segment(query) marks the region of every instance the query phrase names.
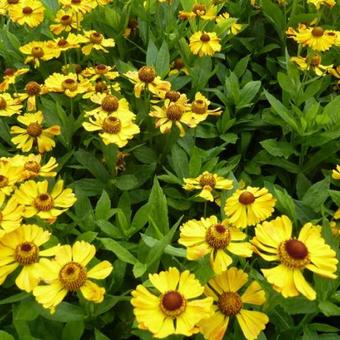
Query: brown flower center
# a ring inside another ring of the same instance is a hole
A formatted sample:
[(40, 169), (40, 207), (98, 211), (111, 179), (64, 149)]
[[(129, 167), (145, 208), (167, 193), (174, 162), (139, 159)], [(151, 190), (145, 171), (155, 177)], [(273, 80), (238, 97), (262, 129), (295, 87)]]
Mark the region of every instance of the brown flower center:
[(197, 114), (205, 114), (207, 111), (207, 106), (205, 101), (198, 99), (193, 102), (191, 106), (192, 112), (196, 113)]
[(244, 205), (248, 205), (253, 203), (255, 201), (255, 197), (252, 193), (248, 191), (244, 191), (239, 197), (239, 202)]
[(102, 127), (103, 131), (111, 134), (118, 134), (121, 130), (121, 122), (118, 118), (110, 116), (110, 117), (105, 118), (104, 122)]
[(42, 58), (44, 56), (44, 52), (42, 48), (37, 46), (36, 46), (32, 48), (31, 53), (33, 57), (38, 58)]
[(175, 318), (184, 312), (186, 307), (186, 301), (182, 294), (176, 291), (170, 291), (161, 295), (160, 300), (160, 307), (164, 314), (168, 315), (167, 316)]
[(81, 0), (72, 0), (71, 3), (74, 4), (80, 4), (81, 2)]
[(171, 104), (166, 110), (166, 114), (168, 119), (174, 121), (179, 121), (181, 118), (183, 114), (183, 110), (182, 109), (179, 105), (175, 104)]
[(180, 97), (180, 93), (176, 91), (167, 91), (165, 95), (165, 98), (170, 100), (172, 102), (176, 102)]
[(7, 104), (6, 100), (2, 97), (0, 97), (0, 110), (5, 110), (7, 106)]
[(319, 55), (316, 55), (312, 56), (312, 57), (310, 61), (310, 64), (313, 66), (319, 66), (321, 62), (321, 57)]
[(290, 239), (281, 243), (279, 247), (278, 252), (281, 263), (288, 267), (293, 269), (296, 268), (302, 268), (306, 266), (310, 262), (308, 250), (304, 243), (298, 240), (294, 239)]
[(43, 130), (41, 125), (39, 123), (35, 122), (28, 125), (26, 130), (28, 135), (30, 135), (32, 137), (36, 137), (40, 136)]
[(63, 39), (60, 39), (57, 44), (59, 47), (64, 47), (68, 45), (68, 44), (67, 40)]
[(138, 26), (138, 21), (134, 18), (130, 18), (128, 24), (128, 28), (130, 28), (132, 30), (136, 30)]
[(16, 71), (16, 69), (14, 68), (6, 68), (4, 72), (4, 76), (13, 76)]
[(95, 32), (90, 35), (90, 39), (91, 43), (96, 44), (100, 44), (102, 42), (103, 38), (102, 34), (98, 33), (99, 32)]
[(323, 36), (324, 32), (323, 28), (318, 26), (316, 27), (314, 27), (312, 31), (313, 32), (311, 32), (314, 37), (319, 37)]
[(2, 188), (8, 185), (8, 178), (2, 175), (0, 175), (0, 188)]
[(224, 292), (219, 296), (218, 303), (218, 307), (221, 312), (227, 316), (233, 316), (239, 313), (242, 308), (243, 304), (242, 302), (239, 294), (235, 292)]
[(104, 74), (108, 72), (108, 70), (107, 66), (103, 64), (100, 64), (96, 66), (95, 69), (97, 74)]
[(87, 279), (87, 276), (85, 268), (83, 266), (76, 262), (69, 262), (63, 266), (59, 273), (59, 279), (65, 289), (72, 292), (77, 291), (80, 287), (84, 285)]
[(95, 92), (106, 92), (108, 88), (106, 84), (104, 82), (100, 81), (98, 81), (95, 86)]
[(228, 227), (222, 224), (216, 224), (208, 228), (206, 235), (206, 241), (212, 248), (217, 249), (223, 249), (227, 247), (230, 242), (231, 236), (230, 231)]
[(32, 14), (33, 10), (32, 8), (27, 6), (28, 7), (24, 7), (22, 11), (23, 14), (28, 15)]
[(150, 83), (155, 79), (156, 75), (156, 74), (155, 70), (151, 67), (147, 66), (143, 66), (143, 67), (139, 69), (138, 74), (139, 79), (143, 82), (146, 83)]
[(69, 15), (63, 15), (60, 20), (61, 22), (64, 26), (71, 25), (72, 21), (72, 17)]
[(3, 215), (1, 211), (0, 212), (0, 225), (3, 220)]
[(15, 258), (18, 263), (22, 265), (29, 265), (38, 262), (39, 249), (34, 243), (30, 242), (23, 242), (16, 247), (15, 252)]
[(193, 12), (197, 15), (204, 15), (206, 12), (206, 8), (204, 4), (197, 4), (193, 6), (192, 11)]
[(20, 1), (18, 0), (7, 0), (7, 3), (10, 4), (16, 4)]
[(34, 96), (39, 95), (39, 94), (41, 91), (40, 85), (36, 82), (35, 81), (31, 81), (27, 83), (25, 87), (26, 92), (31, 96)]
[(46, 193), (42, 193), (44, 194), (40, 194), (34, 201), (34, 205), (37, 210), (42, 211), (50, 211), (53, 207), (53, 199), (50, 194)]
[(74, 91), (78, 88), (78, 84), (77, 83), (74, 79), (70, 78), (65, 79), (62, 83), (62, 86), (64, 90), (67, 90)]
[(211, 187), (213, 189), (215, 187), (216, 183), (216, 181), (213, 175), (209, 173), (205, 173), (207, 174), (203, 174), (200, 179), (199, 182), (202, 187), (207, 186)]
[(178, 70), (182, 69), (185, 65), (183, 59), (181, 58), (176, 58), (174, 62), (174, 68)]
[(200, 38), (201, 41), (205, 43), (210, 41), (210, 36), (208, 34), (204, 33), (203, 33)]
[(24, 169), (32, 172), (36, 174), (38, 174), (40, 170), (41, 167), (40, 167), (39, 163), (35, 162), (37, 161), (29, 161), (24, 164)]
[(119, 102), (118, 98), (112, 95), (108, 95), (104, 97), (101, 103), (101, 106), (104, 111), (108, 112), (112, 112), (117, 110), (119, 106)]

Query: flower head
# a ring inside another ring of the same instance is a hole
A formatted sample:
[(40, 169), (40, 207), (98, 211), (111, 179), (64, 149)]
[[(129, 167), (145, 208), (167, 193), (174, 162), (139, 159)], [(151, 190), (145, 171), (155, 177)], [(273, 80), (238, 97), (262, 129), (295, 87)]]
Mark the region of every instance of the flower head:
[(196, 278), (187, 270), (181, 273), (175, 267), (170, 267), (167, 271), (163, 271), (158, 274), (149, 274), (149, 278), (154, 288), (158, 291), (155, 295), (142, 285), (138, 285), (132, 293), (133, 297), (131, 301), (138, 324), (140, 328), (148, 330), (157, 338), (164, 338), (172, 334), (181, 334), (186, 336), (190, 336), (198, 331), (197, 325), (199, 321), (211, 315), (211, 311), (212, 297), (199, 299), (203, 292), (204, 288)]
[(63, 8), (67, 10), (71, 10), (72, 12), (79, 13), (83, 14), (91, 12), (93, 9), (97, 7), (97, 2), (94, 0), (58, 0), (59, 2), (63, 7)]
[(274, 261), (280, 263), (276, 267), (269, 269), (261, 269), (262, 273), (275, 290), (279, 292), (285, 297), (292, 297), (300, 294), (304, 295), (307, 299), (312, 300), (316, 299), (316, 292), (305, 279), (302, 273), (305, 268), (321, 276), (333, 279), (337, 278), (336, 272), (338, 260), (336, 258), (336, 253), (325, 242), (321, 235), (321, 227), (308, 223), (303, 226), (297, 239), (292, 236), (292, 223), (288, 217), (283, 215), (271, 221), (262, 223), (255, 228), (255, 236), (252, 241), (258, 254), (267, 261)]
[(96, 31), (92, 30), (88, 31), (84, 31), (84, 36), (86, 39), (85, 46), (82, 47), (82, 51), (84, 55), (89, 55), (93, 49), (107, 53), (108, 53), (107, 47), (113, 47), (115, 46), (115, 42), (113, 38), (104, 38), (104, 36), (100, 33)]
[(39, 25), (43, 22), (44, 18), (45, 7), (43, 5), (39, 0), (22, 0), (17, 4), (13, 5), (9, 7), (8, 13), (11, 19), (12, 20), (20, 25), (26, 24), (31, 28), (37, 27)]
[(227, 221), (219, 222), (216, 216), (212, 216), (208, 218), (202, 218), (199, 220), (191, 220), (183, 224), (180, 228), (180, 238), (178, 242), (187, 247), (186, 255), (189, 260), (196, 260), (210, 253), (210, 264), (215, 273), (220, 273), (225, 270), (232, 262), (232, 258), (227, 254), (229, 253), (243, 257), (248, 257), (252, 255), (252, 248), (250, 243), (242, 242), (247, 236), (236, 228), (229, 226)]
[(6, 203), (5, 201), (5, 197), (3, 194), (0, 198), (0, 239), (6, 234), (20, 227), (23, 215), (23, 207), (19, 205), (12, 196)]
[(0, 84), (0, 92), (7, 91), (9, 87), (11, 84), (15, 84), (16, 80), (17, 77), (29, 72), (29, 68), (22, 68), (18, 69), (10, 67), (8, 68), (6, 68), (3, 73), (3, 80)]
[(319, 76), (323, 76), (325, 75), (332, 69), (333, 65), (322, 65), (321, 62), (321, 58), (319, 55), (315, 55), (310, 58), (302, 57), (292, 57), (291, 56), (290, 61), (294, 62), (301, 70), (305, 71), (312, 70), (315, 74)]
[(7, 117), (11, 116), (15, 114), (20, 114), (23, 106), (20, 99), (18, 98), (14, 98), (8, 93), (3, 93), (1, 94), (0, 95), (0, 117), (3, 116)]
[(217, 52), (221, 51), (221, 47), (220, 40), (215, 32), (202, 32), (201, 31), (194, 33), (190, 38), (190, 44), (189, 44), (191, 51), (194, 55), (198, 55), (199, 57), (206, 56), (212, 56)]
[(334, 168), (332, 171), (332, 178), (337, 179), (335, 180), (340, 180), (340, 165), (337, 165), (335, 170)]
[(54, 19), (55, 24), (50, 25), (49, 27), (52, 33), (56, 35), (58, 35), (65, 31), (65, 32), (69, 32), (73, 29), (75, 29), (80, 26), (80, 24), (83, 18), (83, 16), (80, 12), (78, 13), (71, 10), (67, 10), (61, 9), (56, 13), (56, 17)]
[(6, 162), (2, 160), (0, 160), (0, 201), (4, 202), (3, 201), (5, 196), (9, 196), (13, 191), (15, 187), (15, 184), (20, 181), (22, 174), (22, 169), (19, 168), (12, 164), (12, 162)]

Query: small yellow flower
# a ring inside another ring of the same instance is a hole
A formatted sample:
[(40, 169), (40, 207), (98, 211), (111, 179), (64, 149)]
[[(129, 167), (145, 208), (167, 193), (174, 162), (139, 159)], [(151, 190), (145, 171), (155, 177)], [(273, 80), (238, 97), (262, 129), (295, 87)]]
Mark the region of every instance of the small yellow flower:
[(288, 28), (287, 33), (288, 37), (294, 39), (295, 41), (303, 46), (307, 46), (314, 50), (321, 51), (326, 51), (330, 49), (336, 42), (337, 36), (335, 31), (328, 30), (324, 30), (321, 26), (312, 27), (308, 27), (304, 25), (300, 24), (297, 31), (291, 28), (292, 27)]
[(19, 188), (15, 191), (14, 195), (18, 203), (25, 206), (24, 216), (28, 218), (34, 216), (38, 216), (43, 219), (52, 222), (56, 221), (56, 217), (60, 215), (67, 210), (76, 202), (76, 198), (71, 188), (63, 189), (65, 181), (61, 180), (57, 181), (52, 190), (48, 190), (48, 181), (46, 180), (37, 182), (30, 180), (21, 184)]
[[(99, 64), (94, 67), (89, 67), (85, 69), (81, 72), (81, 74), (84, 78), (88, 78), (91, 81), (95, 81), (100, 78), (103, 78), (111, 81), (119, 77), (119, 72), (115, 71), (114, 72), (114, 67), (102, 64)], [(116, 90), (119, 91), (119, 88)]]
[(260, 332), (264, 330), (266, 325), (269, 321), (267, 315), (259, 311), (249, 310), (250, 305), (262, 306), (266, 300), (264, 291), (256, 281), (251, 282), (241, 295), (239, 291), (248, 281), (248, 275), (240, 269), (233, 267), (209, 281), (205, 288), (205, 294), (212, 297), (214, 301), (213, 307), (214, 313), (211, 317), (203, 320), (199, 324), (200, 330), (206, 339), (211, 340), (222, 340), (225, 334), (232, 317), (235, 317), (244, 335), (247, 340), (253, 340), (257, 338)]
[(43, 250), (39, 247), (48, 241), (51, 235), (48, 231), (45, 231), (36, 225), (23, 225), (2, 237), (0, 241), (0, 255), (1, 259), (0, 270), (0, 285), (6, 280), (7, 276), (13, 272), (19, 267), (21, 267), (20, 272), (16, 278), (15, 282), (18, 288), (27, 292), (31, 292), (38, 284), (39, 280), (37, 273), (39, 258), (53, 256), (58, 248), (58, 246)]
[(322, 65), (321, 62), (321, 58), (319, 55), (315, 55), (310, 58), (298, 57), (292, 57), (291, 56), (290, 61), (294, 62), (300, 69), (304, 71), (307, 70), (313, 70), (315, 74), (319, 76), (323, 76), (332, 69), (333, 65)]
[(191, 51), (194, 55), (198, 55), (199, 57), (206, 56), (212, 56), (217, 52), (221, 51), (221, 47), (220, 40), (215, 32), (202, 32), (201, 31), (194, 33), (190, 38), (190, 44), (189, 44)]
[(0, 92), (3, 92), (8, 90), (10, 85), (13, 84), (15, 84), (16, 80), (17, 77), (26, 73), (29, 72), (29, 68), (23, 68), (19, 69), (13, 68), (6, 68), (3, 73), (3, 80), (0, 84)]
[(322, 5), (325, 5), (330, 8), (334, 7), (336, 4), (335, 0), (307, 0), (307, 3), (313, 4), (316, 8), (318, 11)]
[(236, 18), (230, 17), (230, 14), (227, 12), (225, 12), (221, 14), (216, 18), (216, 22), (219, 27), (223, 27), (226, 31), (227, 34), (238, 35), (236, 34), (240, 33), (245, 26), (246, 25), (239, 24), (237, 23), (238, 19)]
[(256, 253), (267, 261), (279, 262), (279, 265), (270, 269), (261, 269), (262, 273), (275, 290), (281, 293), (285, 298), (297, 296), (301, 294), (310, 300), (316, 300), (316, 292), (305, 279), (302, 273), (305, 268), (319, 275), (332, 279), (337, 279), (336, 273), (338, 260), (336, 258), (336, 254), (321, 236), (321, 227), (313, 225), (312, 223), (306, 223), (302, 228), (297, 239), (292, 236), (292, 223), (288, 217), (283, 215), (274, 220), (257, 225), (255, 229), (255, 236), (252, 241), (256, 249)]
[(55, 260), (43, 259), (39, 262), (39, 266), (36, 273), (43, 279), (46, 284), (40, 284), (34, 288), (33, 293), (38, 303), (42, 304), (44, 308), (49, 309), (51, 313), (54, 313), (56, 308), (62, 301), (69, 292), (76, 292), (80, 291), (85, 299), (96, 303), (100, 303), (104, 300), (105, 288), (99, 286), (90, 279), (103, 280), (112, 272), (113, 268), (111, 264), (107, 261), (101, 261), (89, 270), (87, 265), (94, 257), (97, 249), (92, 245), (84, 241), (77, 241), (72, 246), (68, 245), (61, 246), (57, 249)]
[(276, 201), (266, 188), (260, 188), (248, 186), (246, 189), (238, 189), (232, 196), (227, 199), (224, 210), (228, 217), (229, 222), (233, 225), (239, 228), (244, 228), (248, 226), (252, 226), (266, 219), (272, 215)]
[(187, 248), (186, 255), (187, 259), (192, 260), (197, 260), (206, 255), (206, 254), (210, 254), (210, 264), (215, 273), (219, 274), (226, 270), (228, 266), (232, 263), (232, 258), (227, 254), (229, 253), (243, 257), (250, 257), (252, 254), (252, 247), (250, 243), (246, 242), (238, 242), (245, 240), (246, 234), (242, 233), (239, 229), (229, 226), (227, 220), (220, 223), (215, 215), (208, 218), (202, 218), (199, 220), (191, 220), (183, 224), (180, 228), (180, 238), (178, 241), (179, 244), (183, 245)]
[(337, 165), (335, 170), (334, 168), (332, 171), (332, 178), (339, 180), (340, 180), (340, 165)]
[(8, 13), (12, 21), (13, 21), (21, 25), (27, 24), (31, 28), (36, 27), (42, 23), (44, 19), (44, 13), (45, 9), (42, 3), (38, 0), (20, 0), (18, 4), (9, 7)]
[(4, 195), (0, 195), (0, 239), (6, 234), (16, 229), (21, 225), (23, 214), (23, 207), (16, 202), (15, 198), (11, 197), (6, 203)]
[(198, 196), (204, 199), (212, 202), (214, 201), (214, 197), (212, 193), (215, 190), (228, 190), (232, 189), (233, 185), (233, 181), (207, 171), (204, 171), (201, 175), (196, 178), (183, 178), (184, 183), (183, 188), (188, 191), (197, 190), (201, 190)]
[(79, 77), (74, 73), (70, 73), (66, 75), (59, 73), (54, 73), (48, 77), (45, 81), (45, 86), (49, 92), (58, 92), (63, 93), (67, 96), (71, 98), (83, 93), (87, 92), (90, 87), (89, 81), (81, 77)]
[(80, 48), (80, 44), (88, 42), (87, 41), (87, 40), (84, 36), (79, 34), (69, 33), (67, 37), (63, 38), (58, 38), (53, 41), (54, 44), (55, 42), (56, 48), (60, 50), (60, 52), (66, 51), (70, 49), (75, 49)]
[(169, 75), (174, 75), (179, 73), (182, 72), (186, 75), (189, 75), (189, 72), (182, 58), (176, 58), (170, 65), (170, 70)]
[(214, 20), (217, 14), (217, 7), (212, 5), (208, 5), (201, 3), (195, 3), (192, 8), (191, 12), (179, 11), (179, 16), (182, 20), (197, 17), (204, 20)]
[(12, 96), (8, 93), (4, 93), (0, 94), (0, 116), (9, 117), (15, 114), (20, 114), (23, 106), (20, 99), (18, 98), (12, 98)]
[(13, 191), (17, 182), (20, 181), (22, 174), (22, 169), (13, 165), (12, 162), (8, 161), (0, 160), (0, 201), (4, 202), (4, 197), (10, 195)]
[(198, 298), (202, 295), (204, 288), (194, 275), (187, 270), (181, 273), (175, 267), (170, 267), (167, 271), (163, 271), (157, 274), (149, 274), (149, 279), (152, 285), (157, 291), (156, 295), (142, 285), (138, 285), (132, 293), (131, 303), (134, 308), (134, 313), (138, 323), (138, 327), (149, 331), (157, 338), (164, 338), (173, 334), (181, 334), (186, 336), (190, 336), (198, 332), (197, 324), (203, 319), (211, 315), (212, 297)]
[(58, 0), (58, 1), (65, 9), (69, 9), (74, 12), (83, 14), (91, 12), (93, 9), (97, 7), (97, 2), (94, 0)]
[(63, 32), (69, 32), (73, 29), (77, 29), (77, 26), (79, 29), (82, 19), (83, 21), (83, 16), (80, 12), (78, 13), (71, 10), (67, 10), (61, 9), (57, 11), (56, 16), (54, 19), (55, 24), (50, 25), (49, 27), (52, 33), (56, 35), (60, 35)]
[(25, 92), (23, 93), (17, 93), (16, 95), (19, 100), (23, 102), (23, 101), (27, 100), (26, 105), (27, 103), (26, 110), (27, 111), (36, 111), (37, 109), (37, 103), (36, 105), (37, 98), (41, 95), (46, 94), (47, 92), (46, 88), (42, 85), (41, 85), (34, 81), (29, 81), (25, 86)]
[(19, 122), (25, 126), (25, 128), (18, 126), (12, 126), (10, 131), (12, 135), (15, 135), (11, 140), (13, 144), (24, 152), (29, 152), (36, 144), (38, 149), (39, 153), (44, 153), (51, 150), (55, 146), (55, 142), (53, 139), (53, 137), (60, 134), (60, 125), (54, 125), (48, 128), (44, 129), (42, 125), (43, 121), (43, 115), (41, 111), (38, 111), (34, 113), (27, 113), (17, 118), (18, 122)]
[(92, 30), (88, 31), (84, 31), (84, 36), (87, 40), (82, 48), (82, 53), (85, 55), (89, 55), (93, 49), (107, 53), (108, 53), (107, 47), (113, 47), (115, 46), (115, 42), (113, 38), (104, 38), (104, 36), (100, 33), (96, 31)]

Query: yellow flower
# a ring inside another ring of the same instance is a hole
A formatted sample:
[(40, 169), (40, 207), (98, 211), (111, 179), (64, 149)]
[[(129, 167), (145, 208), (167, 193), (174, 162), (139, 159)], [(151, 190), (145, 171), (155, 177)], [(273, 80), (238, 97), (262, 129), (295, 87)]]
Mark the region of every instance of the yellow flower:
[(37, 273), (39, 257), (53, 256), (58, 248), (58, 246), (44, 250), (40, 249), (40, 246), (46, 243), (50, 238), (51, 234), (36, 225), (23, 225), (2, 237), (0, 241), (0, 255), (1, 259), (0, 266), (0, 285), (6, 280), (7, 276), (13, 272), (19, 267), (21, 267), (20, 272), (16, 278), (15, 282), (18, 288), (27, 292), (31, 292), (38, 284), (39, 280)]
[(21, 105), (21, 100), (18, 98), (12, 98), (12, 96), (8, 93), (4, 93), (0, 94), (0, 116), (4, 116), (7, 117), (11, 116), (15, 114), (20, 114), (22, 109), (23, 105)]
[(77, 29), (77, 27), (80, 27), (81, 22), (83, 19), (83, 15), (80, 13), (74, 12), (71, 10), (67, 10), (61, 9), (57, 11), (56, 16), (54, 19), (55, 24), (50, 25), (49, 27), (52, 33), (56, 35), (58, 35), (65, 31), (65, 32), (69, 32), (73, 29)]
[(94, 0), (58, 0), (59, 3), (66, 9), (70, 9), (75, 12), (84, 14), (90, 12), (96, 7), (97, 7), (97, 2)]
[(288, 217), (283, 215), (271, 221), (258, 225), (255, 229), (255, 236), (252, 241), (258, 254), (267, 261), (273, 261), (281, 263), (272, 269), (260, 269), (268, 282), (272, 284), (274, 289), (281, 293), (285, 298), (297, 296), (300, 294), (304, 295), (307, 299), (312, 300), (316, 299), (316, 292), (305, 279), (302, 273), (305, 268), (317, 274), (327, 278), (333, 279), (337, 278), (336, 272), (338, 260), (336, 258), (336, 253), (325, 242), (321, 235), (321, 227), (313, 225), (312, 223), (306, 223), (302, 228), (297, 239), (292, 237), (292, 223)]
[(27, 156), (17, 155), (12, 158), (12, 165), (22, 168), (22, 179), (24, 180), (31, 179), (37, 177), (54, 177), (58, 174), (54, 171), (58, 165), (55, 158), (51, 156), (46, 164), (42, 165), (42, 157), (39, 153), (38, 155), (31, 154)]
[(256, 281), (251, 282), (241, 295), (239, 291), (248, 281), (248, 275), (240, 269), (233, 267), (209, 281), (205, 288), (205, 294), (214, 298), (214, 302), (213, 307), (215, 312), (211, 317), (203, 320), (199, 324), (200, 330), (206, 339), (211, 340), (222, 340), (228, 327), (231, 318), (236, 317), (238, 323), (246, 339), (251, 340), (256, 339), (260, 333), (265, 327), (269, 320), (266, 314), (258, 311), (248, 310), (249, 305), (254, 305), (259, 306), (263, 305), (266, 300), (264, 291)]
[(3, 201), (5, 196), (9, 196), (12, 192), (14, 189), (15, 184), (21, 179), (22, 171), (20, 168), (13, 166), (13, 164), (12, 163), (8, 161), (0, 160), (0, 201), (4, 202)]
[[(95, 81), (99, 78), (102, 78), (107, 79), (112, 81), (118, 77), (119, 77), (119, 73), (116, 71), (114, 71), (114, 67), (102, 64), (99, 64), (94, 67), (89, 67), (83, 70), (81, 73), (82, 76), (89, 79), (91, 81)], [(118, 83), (118, 88), (115, 88), (116, 92), (120, 90), (119, 84)]]
[(36, 27), (42, 23), (44, 19), (44, 13), (45, 9), (42, 3), (38, 0), (21, 0), (18, 4), (10, 6), (8, 11), (9, 17), (10, 15), (11, 20), (21, 25), (27, 24), (31, 28)]
[(19, 69), (13, 68), (6, 68), (3, 73), (3, 80), (0, 84), (0, 92), (8, 91), (9, 85), (14, 84), (15, 84), (16, 80), (17, 77), (26, 73), (29, 72), (29, 68), (23, 68)]
[(245, 25), (239, 24), (237, 23), (238, 19), (236, 18), (230, 17), (230, 15), (228, 12), (224, 12), (216, 18), (216, 22), (219, 27), (223, 27), (225, 30), (227, 34), (231, 34), (236, 35), (241, 32)]
[(38, 216), (43, 219), (52, 222), (56, 221), (56, 217), (60, 215), (73, 205), (77, 200), (71, 188), (63, 189), (65, 182), (61, 179), (57, 181), (52, 190), (48, 190), (48, 182), (47, 180), (36, 182), (32, 180), (27, 181), (20, 185), (20, 187), (15, 191), (14, 195), (18, 203), (25, 206), (24, 217), (30, 218), (28, 217)]
[(87, 40), (84, 36), (79, 34), (69, 33), (67, 37), (63, 38), (58, 38), (53, 41), (53, 43), (55, 43), (57, 50), (58, 48), (60, 52), (66, 51), (70, 49), (73, 49), (80, 48), (80, 44), (88, 42), (87, 41)]
[(125, 146), (128, 142), (131, 139), (140, 132), (138, 125), (134, 124), (133, 120), (129, 116), (125, 116), (124, 113), (120, 114), (108, 114), (104, 112), (98, 112), (89, 117), (89, 122), (84, 122), (83, 127), (88, 131), (99, 131), (99, 135), (105, 145), (111, 144), (115, 144), (119, 147)]
[(183, 178), (184, 183), (183, 188), (188, 191), (194, 190), (198, 190), (202, 189), (198, 196), (204, 198), (202, 199), (208, 200), (214, 202), (214, 197), (212, 191), (216, 189), (223, 190), (228, 190), (232, 189), (233, 185), (233, 181), (222, 177), (216, 174), (210, 173), (208, 171), (204, 171), (201, 175), (196, 178)]
[(37, 272), (46, 284), (40, 284), (34, 288), (33, 293), (38, 303), (42, 304), (44, 308), (49, 309), (52, 314), (57, 306), (64, 299), (68, 292), (75, 292), (80, 291), (85, 299), (95, 303), (99, 303), (103, 301), (105, 292), (104, 288), (97, 285), (91, 279), (101, 280), (106, 278), (112, 272), (113, 266), (107, 261), (102, 261), (90, 269), (88, 269), (88, 264), (94, 257), (97, 249), (92, 245), (84, 241), (76, 241), (73, 246), (67, 245), (61, 246), (56, 252), (55, 260), (41, 259)]
[(32, 62), (33, 62), (35, 68), (36, 68), (40, 66), (40, 62), (41, 60), (45, 61), (50, 60), (54, 58), (59, 57), (60, 53), (59, 49), (51, 48), (50, 42), (46, 41), (32, 41), (28, 43), (19, 48), (20, 52), (26, 55), (28, 55), (25, 60), (25, 64)]
[(227, 254), (230, 253), (243, 257), (250, 257), (252, 254), (252, 247), (250, 243), (246, 242), (239, 242), (245, 239), (247, 235), (237, 229), (229, 226), (227, 220), (220, 223), (215, 215), (208, 218), (202, 218), (199, 220), (191, 220), (183, 224), (180, 228), (180, 238), (178, 241), (179, 244), (183, 245), (187, 248), (186, 255), (187, 259), (191, 260), (195, 260), (199, 259), (207, 254), (210, 254), (210, 264), (215, 273), (220, 274), (232, 263), (232, 258)]
[(340, 180), (340, 165), (337, 165), (335, 170), (334, 168), (332, 171), (332, 178), (339, 180)]
[(193, 5), (191, 12), (180, 11), (179, 14), (180, 18), (182, 19), (198, 17), (201, 19), (206, 20), (214, 20), (216, 16), (217, 12), (217, 10), (216, 6), (208, 5), (201, 3), (197, 3)]
[(6, 234), (20, 227), (22, 219), (23, 213), (23, 207), (17, 204), (16, 200), (12, 196), (5, 204), (5, 195), (0, 196), (0, 239)]
[(123, 33), (123, 37), (126, 38), (127, 38), (131, 35), (135, 35), (138, 29), (138, 20), (136, 18), (132, 17), (130, 17), (126, 28), (125, 29)]
[(134, 308), (134, 313), (138, 323), (138, 327), (142, 329), (148, 330), (157, 338), (164, 338), (173, 334), (181, 334), (186, 336), (190, 336), (198, 331), (197, 325), (199, 321), (210, 316), (211, 314), (212, 297), (197, 299), (202, 295), (204, 288), (191, 272), (187, 270), (181, 273), (175, 267), (170, 267), (167, 271), (163, 271), (157, 274), (149, 274), (149, 279), (152, 285), (158, 292), (155, 295), (142, 285), (138, 285), (132, 293), (131, 303)]
[(319, 55), (315, 55), (310, 58), (298, 57), (292, 57), (291, 56), (290, 61), (294, 62), (300, 69), (304, 71), (307, 70), (313, 70), (315, 74), (319, 76), (323, 76), (332, 69), (333, 65), (322, 65), (321, 62), (321, 58)]
[(330, 8), (334, 7), (336, 4), (335, 0), (307, 0), (307, 3), (313, 4), (316, 8), (318, 10), (319, 10), (321, 5), (325, 5), (329, 7)]
[(89, 81), (81, 77), (78, 78), (77, 74), (73, 73), (70, 73), (66, 75), (59, 73), (54, 73), (48, 77), (45, 81), (45, 86), (49, 92), (60, 92), (71, 98), (73, 98), (79, 94), (83, 94), (83, 93), (87, 92), (90, 87)]
[(276, 201), (266, 188), (260, 188), (248, 186), (245, 190), (238, 189), (232, 196), (227, 199), (224, 210), (228, 217), (229, 222), (233, 225), (239, 228), (244, 228), (248, 226), (252, 226), (266, 219), (272, 215)]
[(179, 73), (182, 72), (186, 75), (189, 75), (189, 72), (182, 58), (176, 58), (170, 65), (170, 70), (169, 75), (174, 75)]
[(189, 45), (192, 53), (201, 57), (204, 56), (211, 56), (215, 54), (217, 52), (221, 51), (220, 39), (218, 38), (216, 33), (214, 32), (202, 32), (201, 31), (194, 33), (190, 38), (190, 43)]
[(315, 27), (308, 27), (304, 25), (300, 24), (297, 31), (296, 31), (290, 27), (287, 31), (287, 35), (303, 46), (307, 46), (314, 50), (322, 51), (326, 51), (330, 49), (336, 42), (336, 31), (326, 30), (319, 26)]
[(46, 88), (42, 85), (41, 85), (34, 81), (29, 81), (25, 86), (25, 92), (23, 93), (17, 93), (16, 95), (19, 100), (23, 102), (23, 101), (27, 99), (27, 104), (26, 111), (36, 111), (37, 109), (36, 100), (37, 102), (37, 97), (41, 95), (46, 94), (47, 92)]
[(104, 36), (100, 33), (96, 31), (92, 30), (88, 31), (84, 31), (84, 35), (87, 40), (85, 43), (85, 46), (82, 47), (82, 51), (84, 55), (89, 55), (93, 49), (104, 52), (108, 53), (108, 51), (105, 47), (113, 47), (115, 46), (115, 42), (113, 38), (104, 38)]
[[(331, 231), (333, 236), (335, 237), (339, 237), (340, 235), (340, 224), (335, 221), (331, 221), (330, 224)], [(334, 215), (334, 219), (340, 219), (340, 208), (339, 208)]]
[(42, 125), (43, 121), (43, 115), (41, 111), (38, 111), (34, 113), (27, 113), (17, 118), (18, 121), (26, 127), (24, 128), (17, 126), (12, 126), (10, 131), (12, 135), (16, 135), (11, 140), (13, 144), (24, 152), (27, 152), (31, 150), (33, 146), (37, 145), (39, 153), (44, 153), (51, 150), (55, 146), (55, 142), (53, 139), (53, 137), (60, 134), (60, 126), (54, 125), (48, 128), (44, 129)]
[(156, 94), (162, 91), (169, 91), (171, 87), (170, 83), (166, 81), (162, 81), (160, 77), (156, 75), (155, 71), (152, 67), (148, 66), (144, 66), (137, 71), (128, 71), (125, 75), (134, 85), (134, 93), (137, 98), (140, 97), (143, 90), (149, 90), (152, 94)]

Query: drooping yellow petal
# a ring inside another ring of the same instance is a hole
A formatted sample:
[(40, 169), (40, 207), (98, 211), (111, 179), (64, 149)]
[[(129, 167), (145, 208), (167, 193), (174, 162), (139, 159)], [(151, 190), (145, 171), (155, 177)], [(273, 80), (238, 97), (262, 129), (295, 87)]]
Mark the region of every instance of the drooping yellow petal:
[(293, 274), (294, 280), (295, 285), (298, 291), (308, 299), (311, 300), (315, 300), (316, 298), (316, 293), (305, 279), (300, 269), (295, 269)]
[(245, 336), (247, 340), (251, 340), (256, 339), (261, 331), (264, 330), (266, 325), (269, 321), (269, 319), (266, 314), (256, 311), (250, 311), (242, 309), (241, 310), (236, 316), (242, 331)]
[(199, 280), (196, 279), (194, 275), (187, 270), (183, 272), (182, 272), (180, 276), (178, 288), (178, 291), (187, 299), (189, 299), (194, 298), (199, 296), (203, 293), (204, 289), (204, 287), (200, 284)]
[(255, 281), (253, 281), (248, 287), (244, 293), (242, 294), (241, 299), (243, 303), (255, 304), (256, 305), (261, 305), (265, 302), (266, 298), (265, 297), (265, 293), (261, 286)]
[(113, 268), (110, 262), (106, 261), (102, 261), (92, 268), (87, 272), (87, 276), (88, 278), (99, 279), (104, 279), (112, 272)]
[(89, 280), (86, 280), (85, 284), (84, 285), (80, 287), (80, 291), (81, 291), (85, 299), (86, 299), (93, 302), (98, 303), (102, 302), (104, 298), (105, 290), (103, 287), (101, 287)]

